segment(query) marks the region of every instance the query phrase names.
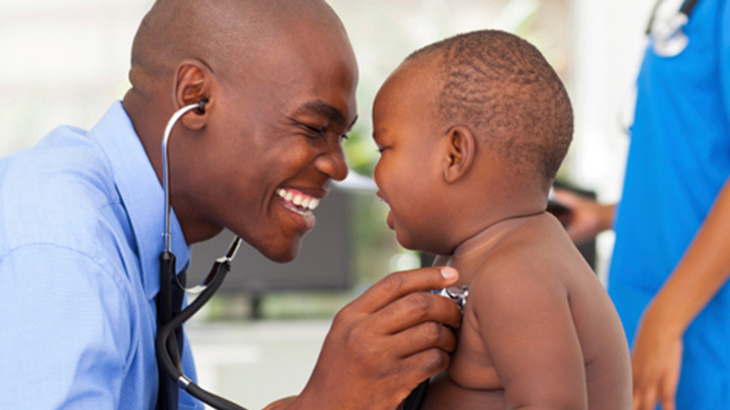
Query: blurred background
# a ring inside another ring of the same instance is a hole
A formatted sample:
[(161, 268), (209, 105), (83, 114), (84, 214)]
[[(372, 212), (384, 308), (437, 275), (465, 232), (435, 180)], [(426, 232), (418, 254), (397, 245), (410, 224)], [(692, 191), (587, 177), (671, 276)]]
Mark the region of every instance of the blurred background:
[[(558, 180), (594, 192), (601, 201), (613, 201), (619, 198), (628, 140), (624, 130), (632, 121), (634, 81), (645, 44), (644, 30), (655, 0), (329, 0), (348, 30), (360, 67), (358, 98), (360, 119), (344, 146), (352, 169), (368, 178), (379, 155), (371, 139), (370, 109), (377, 90), (388, 75), (411, 51), (454, 34), (484, 28), (496, 28), (516, 33), (538, 46), (566, 84), (572, 99), (576, 118), (575, 138)], [(239, 255), (223, 291), (187, 327), (195, 355), (201, 384), (250, 408), (260, 408), (277, 398), (298, 393), (306, 383), (334, 313), (389, 272), (421, 266), (423, 256), (401, 249), (384, 223), (388, 208), (376, 200), (366, 181), (337, 187), (318, 210), (318, 226), (305, 239), (303, 251), (293, 264), (281, 265), (270, 263), (248, 248)], [(127, 78), (132, 40), (137, 26), (153, 0), (1, 0), (0, 5), (0, 157), (31, 145), (61, 123), (89, 129), (96, 123), (114, 100), (121, 99), (129, 85)], [(192, 277), (202, 278), (215, 258), (224, 251), (231, 234), (226, 233), (193, 249)], [(599, 277), (604, 278), (613, 239), (608, 232), (598, 238), (595, 268)]]

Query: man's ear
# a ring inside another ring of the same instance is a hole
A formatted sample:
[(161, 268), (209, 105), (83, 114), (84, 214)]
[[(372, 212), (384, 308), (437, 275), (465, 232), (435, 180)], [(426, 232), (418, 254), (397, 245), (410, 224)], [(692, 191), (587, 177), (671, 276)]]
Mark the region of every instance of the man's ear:
[(460, 125), (450, 128), (446, 135), (447, 149), (447, 163), (444, 169), (444, 178), (447, 183), (454, 183), (468, 173), (473, 163), (476, 151), (476, 143), (474, 135), (468, 127)]
[(182, 117), (181, 121), (186, 128), (197, 131), (205, 127), (209, 118), (209, 111), (214, 105), (212, 90), (215, 79), (210, 70), (205, 64), (198, 60), (192, 59), (185, 59), (178, 65), (175, 78), (174, 101), (176, 110), (191, 104), (198, 104), (202, 100), (208, 101), (204, 104), (204, 110), (196, 109)]

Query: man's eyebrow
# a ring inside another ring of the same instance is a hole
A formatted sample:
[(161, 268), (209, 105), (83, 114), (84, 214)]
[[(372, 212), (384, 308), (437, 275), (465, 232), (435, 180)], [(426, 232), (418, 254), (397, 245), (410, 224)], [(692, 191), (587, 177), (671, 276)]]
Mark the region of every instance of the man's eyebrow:
[[(346, 121), (345, 117), (341, 111), (333, 106), (321, 100), (316, 100), (308, 102), (302, 106), (300, 110), (308, 110), (324, 116), (341, 127), (346, 125)], [(352, 122), (347, 127), (348, 131), (352, 127), (359, 117), (356, 115)]]

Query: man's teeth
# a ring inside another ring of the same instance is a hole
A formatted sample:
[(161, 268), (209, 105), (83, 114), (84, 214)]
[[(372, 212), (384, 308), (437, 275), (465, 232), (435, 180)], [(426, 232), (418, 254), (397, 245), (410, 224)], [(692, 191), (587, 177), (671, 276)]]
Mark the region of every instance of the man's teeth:
[(306, 195), (302, 193), (293, 193), (284, 189), (279, 189), (277, 192), (278, 196), (285, 200), (299, 207), (306, 209), (313, 210), (317, 208), (319, 204), (319, 199)]

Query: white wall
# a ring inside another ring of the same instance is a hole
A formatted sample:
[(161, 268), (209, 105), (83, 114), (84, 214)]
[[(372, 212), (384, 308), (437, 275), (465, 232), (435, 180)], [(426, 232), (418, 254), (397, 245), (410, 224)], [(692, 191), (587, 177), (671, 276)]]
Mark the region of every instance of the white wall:
[(0, 5), (0, 155), (34, 143), (54, 127), (65, 123), (89, 128), (100, 118), (114, 99), (120, 99), (127, 87), (127, 77), (132, 39), (140, 19), (151, 3), (149, 0), (1, 0)]
[(632, 113), (634, 84), (645, 45), (644, 32), (654, 0), (573, 0), (574, 7), (575, 45), (574, 61), (575, 69), (573, 97), (576, 117), (576, 138), (570, 160), (571, 174), (577, 183), (598, 190), (600, 198), (611, 202), (619, 198), (628, 139), (622, 128)]
[[(635, 98), (635, 80), (646, 44), (645, 29), (655, 0), (573, 0), (573, 18), (575, 30), (573, 103), (576, 117), (575, 139), (566, 163), (573, 181), (580, 186), (597, 191), (599, 201), (614, 202), (620, 198), (629, 139), (623, 129), (631, 123)], [(604, 284), (614, 241), (614, 232), (606, 232), (598, 237), (597, 271)]]

